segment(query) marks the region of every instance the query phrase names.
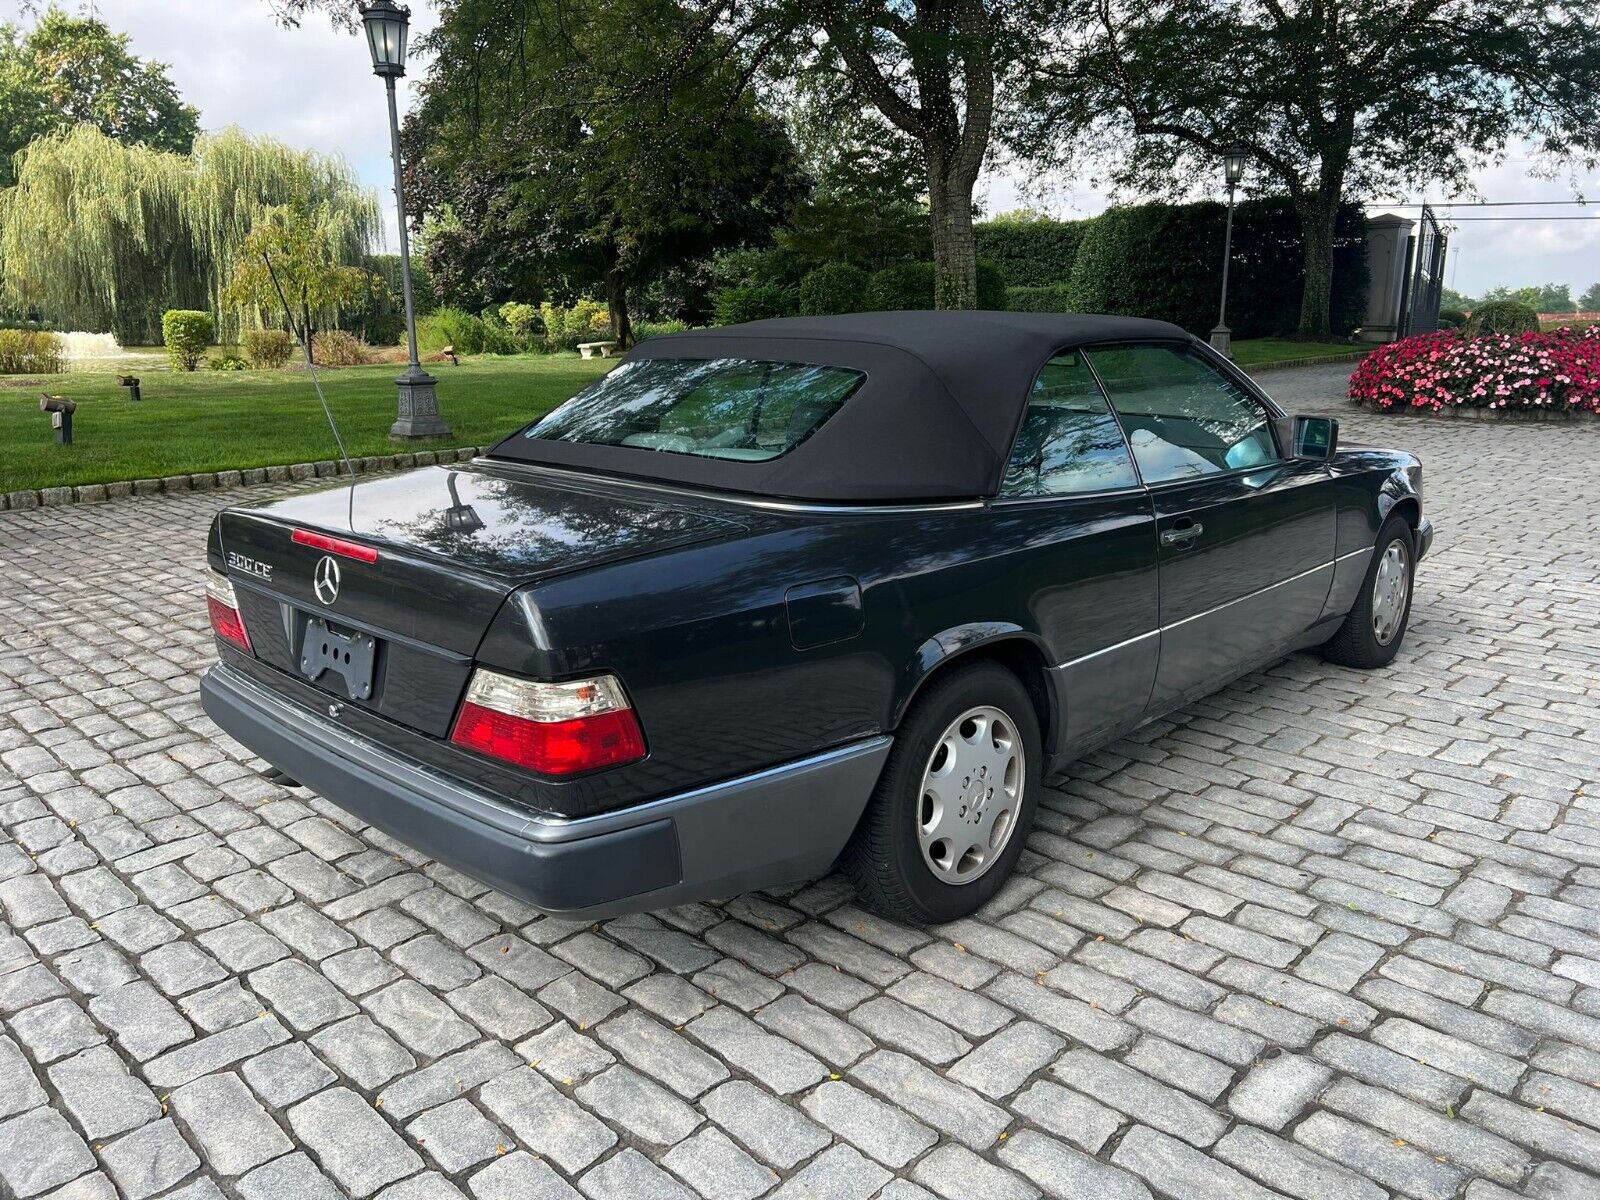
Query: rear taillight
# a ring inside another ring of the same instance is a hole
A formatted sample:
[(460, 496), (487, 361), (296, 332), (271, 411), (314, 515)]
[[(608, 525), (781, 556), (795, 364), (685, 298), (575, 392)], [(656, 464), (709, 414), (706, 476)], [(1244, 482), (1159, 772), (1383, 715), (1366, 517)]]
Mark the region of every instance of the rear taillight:
[(252, 652), (250, 640), (239, 611), (234, 590), (228, 578), (219, 572), (208, 571), (206, 587), (207, 603), (211, 625), (215, 634), (231, 644), (247, 652)]
[(480, 668), (475, 671), (451, 735), (453, 743), (546, 775), (568, 775), (637, 760), (647, 753), (642, 730), (617, 678), (608, 675), (577, 681), (554, 683), (523, 680)]

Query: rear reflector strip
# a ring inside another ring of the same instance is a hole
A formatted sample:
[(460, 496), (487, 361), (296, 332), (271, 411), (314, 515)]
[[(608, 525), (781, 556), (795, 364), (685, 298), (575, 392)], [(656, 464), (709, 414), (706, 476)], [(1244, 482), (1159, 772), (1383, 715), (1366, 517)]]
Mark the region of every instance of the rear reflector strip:
[(303, 529), (295, 529), (292, 534), (292, 542), (366, 563), (374, 563), (379, 557), (377, 548)]

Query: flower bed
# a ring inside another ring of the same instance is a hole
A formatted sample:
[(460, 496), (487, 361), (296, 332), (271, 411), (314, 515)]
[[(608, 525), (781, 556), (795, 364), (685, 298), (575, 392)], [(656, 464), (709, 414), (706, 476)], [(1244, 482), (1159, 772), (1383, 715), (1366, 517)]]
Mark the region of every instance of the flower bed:
[(1381, 347), (1364, 358), (1351, 377), (1348, 395), (1356, 402), (1391, 411), (1500, 410), (1534, 413), (1600, 413), (1600, 325), (1580, 330), (1560, 329), (1538, 334), (1468, 336), (1452, 331), (1418, 335)]

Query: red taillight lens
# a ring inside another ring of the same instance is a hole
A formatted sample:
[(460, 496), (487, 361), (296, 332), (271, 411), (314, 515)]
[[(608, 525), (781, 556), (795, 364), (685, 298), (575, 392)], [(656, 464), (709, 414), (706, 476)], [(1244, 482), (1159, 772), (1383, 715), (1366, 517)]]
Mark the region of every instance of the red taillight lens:
[(231, 584), (225, 575), (213, 571), (207, 574), (207, 603), (210, 621), (214, 632), (217, 636), (247, 652), (252, 652), (250, 640), (239, 611), (236, 597)]
[(637, 760), (647, 753), (644, 738), (635, 714), (615, 677), (606, 676), (566, 683), (546, 683), (516, 679), (479, 668), (475, 673), (451, 735), (453, 743), (542, 774), (568, 775)]
[(374, 547), (303, 529), (295, 529), (291, 536), (293, 542), (330, 553), (350, 558), (366, 563), (374, 563), (378, 557), (378, 550)]

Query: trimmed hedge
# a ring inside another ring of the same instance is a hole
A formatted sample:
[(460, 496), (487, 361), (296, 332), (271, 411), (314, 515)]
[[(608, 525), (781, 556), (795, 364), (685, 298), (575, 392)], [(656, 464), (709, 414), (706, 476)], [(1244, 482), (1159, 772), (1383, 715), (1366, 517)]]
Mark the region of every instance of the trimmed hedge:
[(848, 263), (836, 262), (826, 264), (808, 273), (799, 285), (799, 307), (801, 315), (826, 315), (866, 311), (870, 278), (866, 272)]
[(931, 262), (907, 262), (892, 265), (875, 272), (871, 277), (867, 298), (870, 311), (926, 310), (934, 307), (935, 269)]
[[(1068, 300), (1072, 311), (1144, 316), (1170, 321), (1200, 335), (1216, 324), (1225, 220), (1225, 206), (1213, 201), (1182, 205), (1153, 204), (1111, 209), (1094, 220), (1080, 247), (1070, 281)], [(1297, 215), (1287, 200), (1245, 201), (1236, 207), (1227, 320), (1235, 338), (1274, 336), (1297, 328), (1303, 288), (1300, 227)], [(1335, 335), (1347, 335), (1364, 316), (1368, 283), (1364, 218), (1359, 204), (1341, 208), (1335, 234), (1332, 327)]]
[(981, 310), (1002, 311), (1008, 307), (1007, 280), (1002, 268), (991, 260), (980, 258), (976, 265), (976, 307)]
[(1002, 217), (975, 225), (977, 255), (995, 263), (1011, 285), (1018, 287), (1047, 287), (1064, 283), (1070, 278), (1080, 246), (1094, 219), (1059, 221), (1047, 218)]
[(163, 341), (167, 348), (169, 361), (175, 370), (195, 371), (214, 334), (214, 320), (209, 312), (194, 310), (167, 310), (162, 318)]
[(740, 324), (751, 321), (793, 315), (796, 306), (794, 294), (789, 289), (772, 285), (725, 287), (716, 293), (714, 302), (716, 325)]
[(284, 367), (293, 355), (296, 347), (294, 339), (288, 331), (277, 329), (250, 329), (242, 333), (242, 347), (244, 355), (251, 365), (258, 369), (276, 369)]
[(1529, 305), (1513, 300), (1501, 300), (1480, 304), (1471, 313), (1468, 329), (1472, 334), (1512, 334), (1535, 333), (1540, 331), (1539, 313)]
[(1006, 288), (1006, 306), (1009, 310), (1021, 312), (1062, 313), (1071, 312), (1069, 297), (1070, 288), (1066, 283), (1046, 286), (1030, 286), (1010, 287)]

